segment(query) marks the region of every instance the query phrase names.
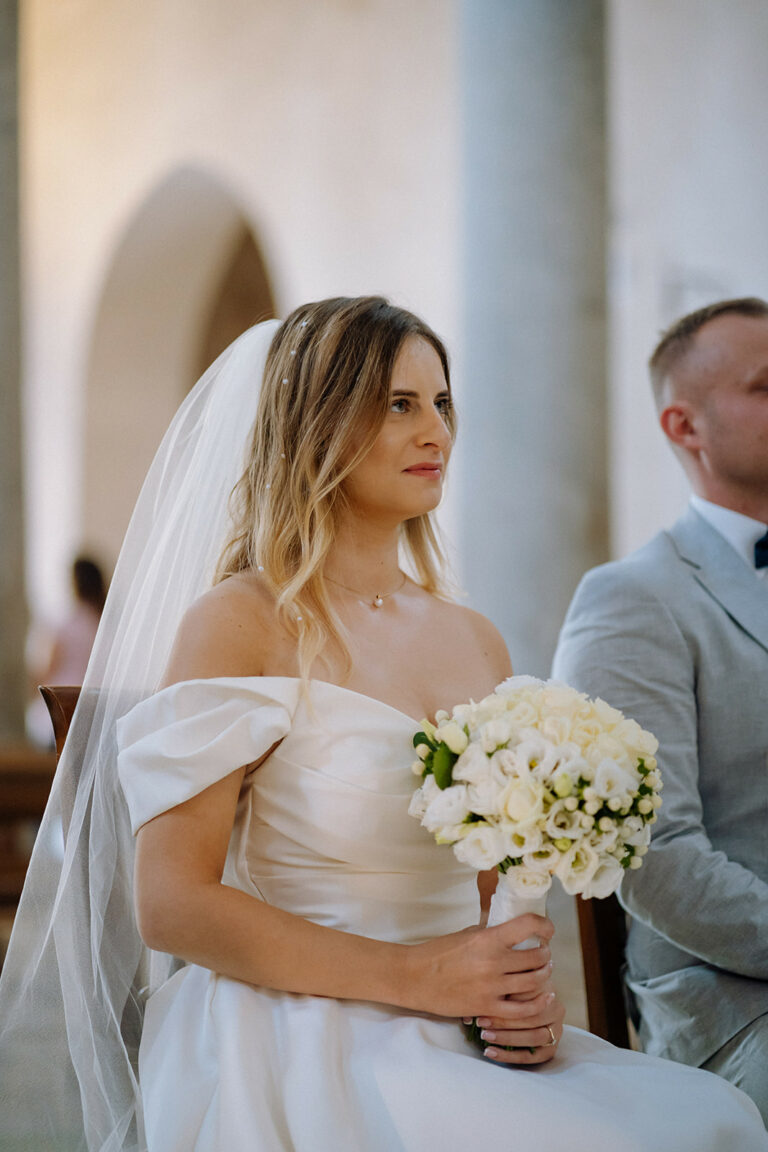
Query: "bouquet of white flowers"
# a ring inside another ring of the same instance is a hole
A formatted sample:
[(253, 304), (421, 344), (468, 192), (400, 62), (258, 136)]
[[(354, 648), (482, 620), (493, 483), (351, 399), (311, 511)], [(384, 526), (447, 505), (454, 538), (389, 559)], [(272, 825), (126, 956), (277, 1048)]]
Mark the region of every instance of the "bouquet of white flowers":
[(409, 810), (440, 843), (452, 845), (458, 859), (479, 870), (497, 868), (500, 874), (488, 924), (499, 924), (529, 909), (544, 912), (544, 898), (556, 875), (569, 894), (603, 898), (616, 890), (625, 869), (640, 867), (650, 839), (650, 826), (656, 819), (662, 785), (654, 755), (659, 744), (654, 736), (602, 700), (593, 700), (565, 684), (514, 675), (483, 700), (455, 706), (451, 714), (438, 711), (435, 725), (425, 721), (413, 740), (418, 757), (412, 768), (423, 781), (413, 796)]

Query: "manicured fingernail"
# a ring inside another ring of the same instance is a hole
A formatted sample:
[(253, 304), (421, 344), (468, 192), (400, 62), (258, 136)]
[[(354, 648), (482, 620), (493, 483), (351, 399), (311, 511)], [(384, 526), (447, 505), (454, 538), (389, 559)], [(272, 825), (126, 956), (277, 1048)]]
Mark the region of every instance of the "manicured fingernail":
[(555, 1001), (556, 995), (554, 992), (549, 992), (545, 998), (545, 1003), (550, 1004)]
[(490, 1058), (497, 1058), (499, 1055), (499, 1050), (493, 1047), (489, 1047), (484, 1050), (483, 1055)]
[(492, 1031), (488, 1030), (483, 1030), (481, 1033), (481, 1039), (489, 1041), (494, 1041), (496, 1038), (496, 1033)]
[(548, 963), (548, 968), (550, 972), (552, 971), (553, 967), (553, 962), (551, 959)]
[(491, 1019), (482, 1017), (476, 1019), (477, 1026), (481, 1028), (489, 1027), (491, 1024)]
[(469, 1017), (464, 1017), (462, 1021), (464, 1025), (468, 1025), (472, 1024), (473, 1020), (473, 1018)]

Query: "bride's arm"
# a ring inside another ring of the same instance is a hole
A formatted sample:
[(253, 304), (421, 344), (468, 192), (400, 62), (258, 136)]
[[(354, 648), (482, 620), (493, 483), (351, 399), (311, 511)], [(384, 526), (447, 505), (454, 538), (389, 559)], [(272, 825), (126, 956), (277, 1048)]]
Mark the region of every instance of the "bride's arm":
[(275, 989), (347, 999), (371, 1000), (447, 1016), (480, 1015), (509, 1018), (520, 1013), (511, 1010), (504, 996), (534, 994), (546, 983), (549, 973), (548, 945), (525, 952), (514, 951), (515, 944), (535, 933), (547, 941), (552, 931), (548, 921), (530, 915), (492, 930), (468, 930), (413, 946), (382, 942), (317, 925), (222, 884), (221, 880), (243, 772), (243, 768), (144, 825), (138, 832), (135, 877), (137, 919), (142, 936), (150, 948), (168, 952), (236, 979)]

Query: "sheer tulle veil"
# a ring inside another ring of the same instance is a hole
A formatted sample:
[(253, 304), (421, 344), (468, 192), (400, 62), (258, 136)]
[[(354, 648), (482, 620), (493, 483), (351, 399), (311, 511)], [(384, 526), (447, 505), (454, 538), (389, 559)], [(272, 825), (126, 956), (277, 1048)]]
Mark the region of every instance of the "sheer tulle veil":
[(121, 551), (82, 692), (36, 844), (0, 984), (0, 1144), (1, 1148), (139, 1152), (144, 1146), (136, 1061), (144, 999), (171, 974), (173, 958), (146, 950), (137, 933), (132, 904), (133, 840), (116, 770), (115, 725), (120, 716), (158, 687), (183, 612), (212, 582), (214, 568), (229, 532), (228, 499), (243, 467), (268, 349), (279, 324), (270, 320), (248, 330), (221, 355), (186, 398), (166, 434), (145, 481)]

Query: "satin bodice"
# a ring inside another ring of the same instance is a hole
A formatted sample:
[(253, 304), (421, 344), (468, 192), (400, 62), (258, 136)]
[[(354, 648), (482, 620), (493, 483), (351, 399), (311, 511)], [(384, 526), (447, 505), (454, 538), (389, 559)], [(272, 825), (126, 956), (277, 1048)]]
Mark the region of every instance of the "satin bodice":
[(378, 700), (329, 683), (314, 680), (305, 692), (297, 679), (249, 677), (191, 681), (171, 686), (141, 703), (118, 723), (119, 771), (135, 831), (149, 819), (199, 793), (235, 769), (273, 751), (243, 781), (225, 867), (224, 882), (293, 913), (325, 925), (379, 939), (411, 944), (476, 923), (479, 909), (475, 873), (457, 861), (449, 848), (437, 844), (406, 811), (416, 782), (409, 766), (413, 760), (412, 737), (419, 725), (411, 717)]

